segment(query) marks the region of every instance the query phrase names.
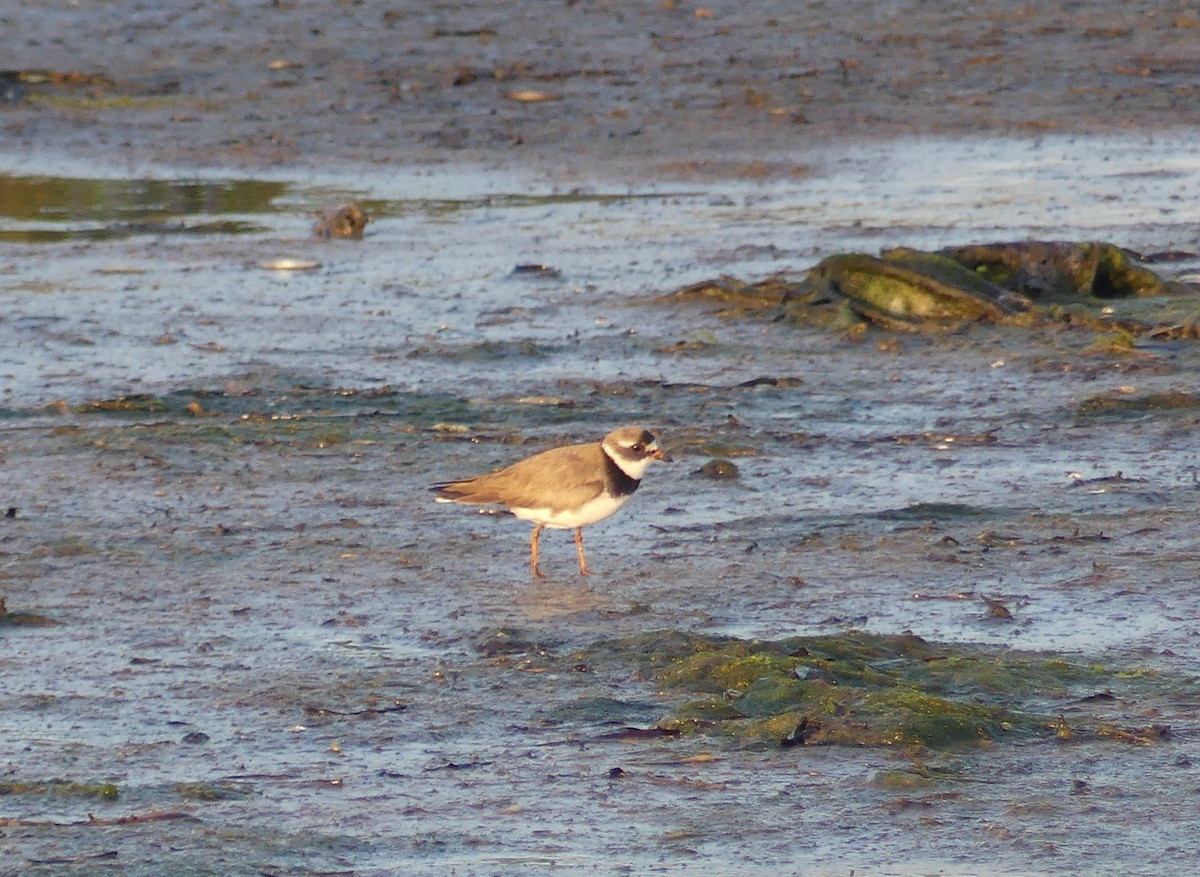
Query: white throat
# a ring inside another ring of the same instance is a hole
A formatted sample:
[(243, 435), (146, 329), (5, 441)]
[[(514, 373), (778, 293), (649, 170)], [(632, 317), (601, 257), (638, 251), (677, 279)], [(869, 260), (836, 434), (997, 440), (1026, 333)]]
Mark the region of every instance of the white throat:
[(630, 460), (622, 456), (619, 448), (605, 442), (602, 446), (606, 453), (616, 466), (629, 477), (635, 480), (641, 480), (647, 468), (654, 458), (650, 457), (634, 460)]

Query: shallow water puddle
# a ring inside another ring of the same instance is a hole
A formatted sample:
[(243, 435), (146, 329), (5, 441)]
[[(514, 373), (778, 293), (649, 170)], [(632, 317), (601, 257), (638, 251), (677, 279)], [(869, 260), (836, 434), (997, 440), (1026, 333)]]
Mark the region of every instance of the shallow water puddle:
[[(307, 212), (353, 197), (344, 190), (329, 186), (303, 187), (281, 180), (242, 179), (84, 178), (0, 174), (0, 241), (15, 243), (53, 243), (69, 241), (101, 241), (135, 236), (220, 235), (264, 234), (272, 229), (266, 217), (283, 213)], [(606, 206), (639, 200), (678, 197), (670, 194), (652, 193), (619, 194), (571, 191), (538, 195), (500, 192), (457, 199), (429, 197), (394, 200), (363, 198), (362, 205), (374, 219), (418, 215), (431, 221), (454, 221), (459, 214), (488, 209), (500, 211), (587, 204)]]
[(247, 234), (264, 232), (264, 227), (246, 219), (220, 218), (232, 215), (243, 217), (270, 211), (272, 201), (286, 191), (286, 184), (251, 180), (217, 182), (188, 180), (34, 177), (0, 175), (0, 241), (15, 243), (52, 243), (76, 240), (97, 241), (141, 235), (176, 235)]

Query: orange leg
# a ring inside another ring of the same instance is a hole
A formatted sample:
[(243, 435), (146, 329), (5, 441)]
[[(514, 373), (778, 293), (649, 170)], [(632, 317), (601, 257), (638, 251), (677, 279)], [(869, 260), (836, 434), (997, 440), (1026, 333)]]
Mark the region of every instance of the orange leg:
[(531, 573), (536, 578), (541, 578), (545, 577), (540, 569), (539, 562), (539, 541), (543, 525), (539, 523), (534, 526), (531, 539)]
[(587, 565), (584, 553), (582, 534), (582, 528), (575, 528), (575, 544), (576, 544), (581, 575), (588, 576), (592, 574)]

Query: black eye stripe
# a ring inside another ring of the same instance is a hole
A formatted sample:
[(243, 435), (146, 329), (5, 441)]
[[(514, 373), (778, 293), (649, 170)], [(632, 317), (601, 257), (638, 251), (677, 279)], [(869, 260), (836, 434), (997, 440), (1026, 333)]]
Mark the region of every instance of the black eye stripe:
[(640, 457), (652, 454), (657, 450), (657, 438), (651, 433), (645, 430), (638, 439), (621, 441), (617, 446), (621, 452)]

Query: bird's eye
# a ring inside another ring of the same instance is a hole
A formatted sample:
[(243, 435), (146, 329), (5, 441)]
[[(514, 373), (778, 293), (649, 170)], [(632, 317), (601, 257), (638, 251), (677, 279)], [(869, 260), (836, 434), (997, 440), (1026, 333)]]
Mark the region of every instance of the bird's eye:
[(642, 453), (645, 449), (643, 444), (639, 442), (632, 445), (630, 449), (636, 453)]

